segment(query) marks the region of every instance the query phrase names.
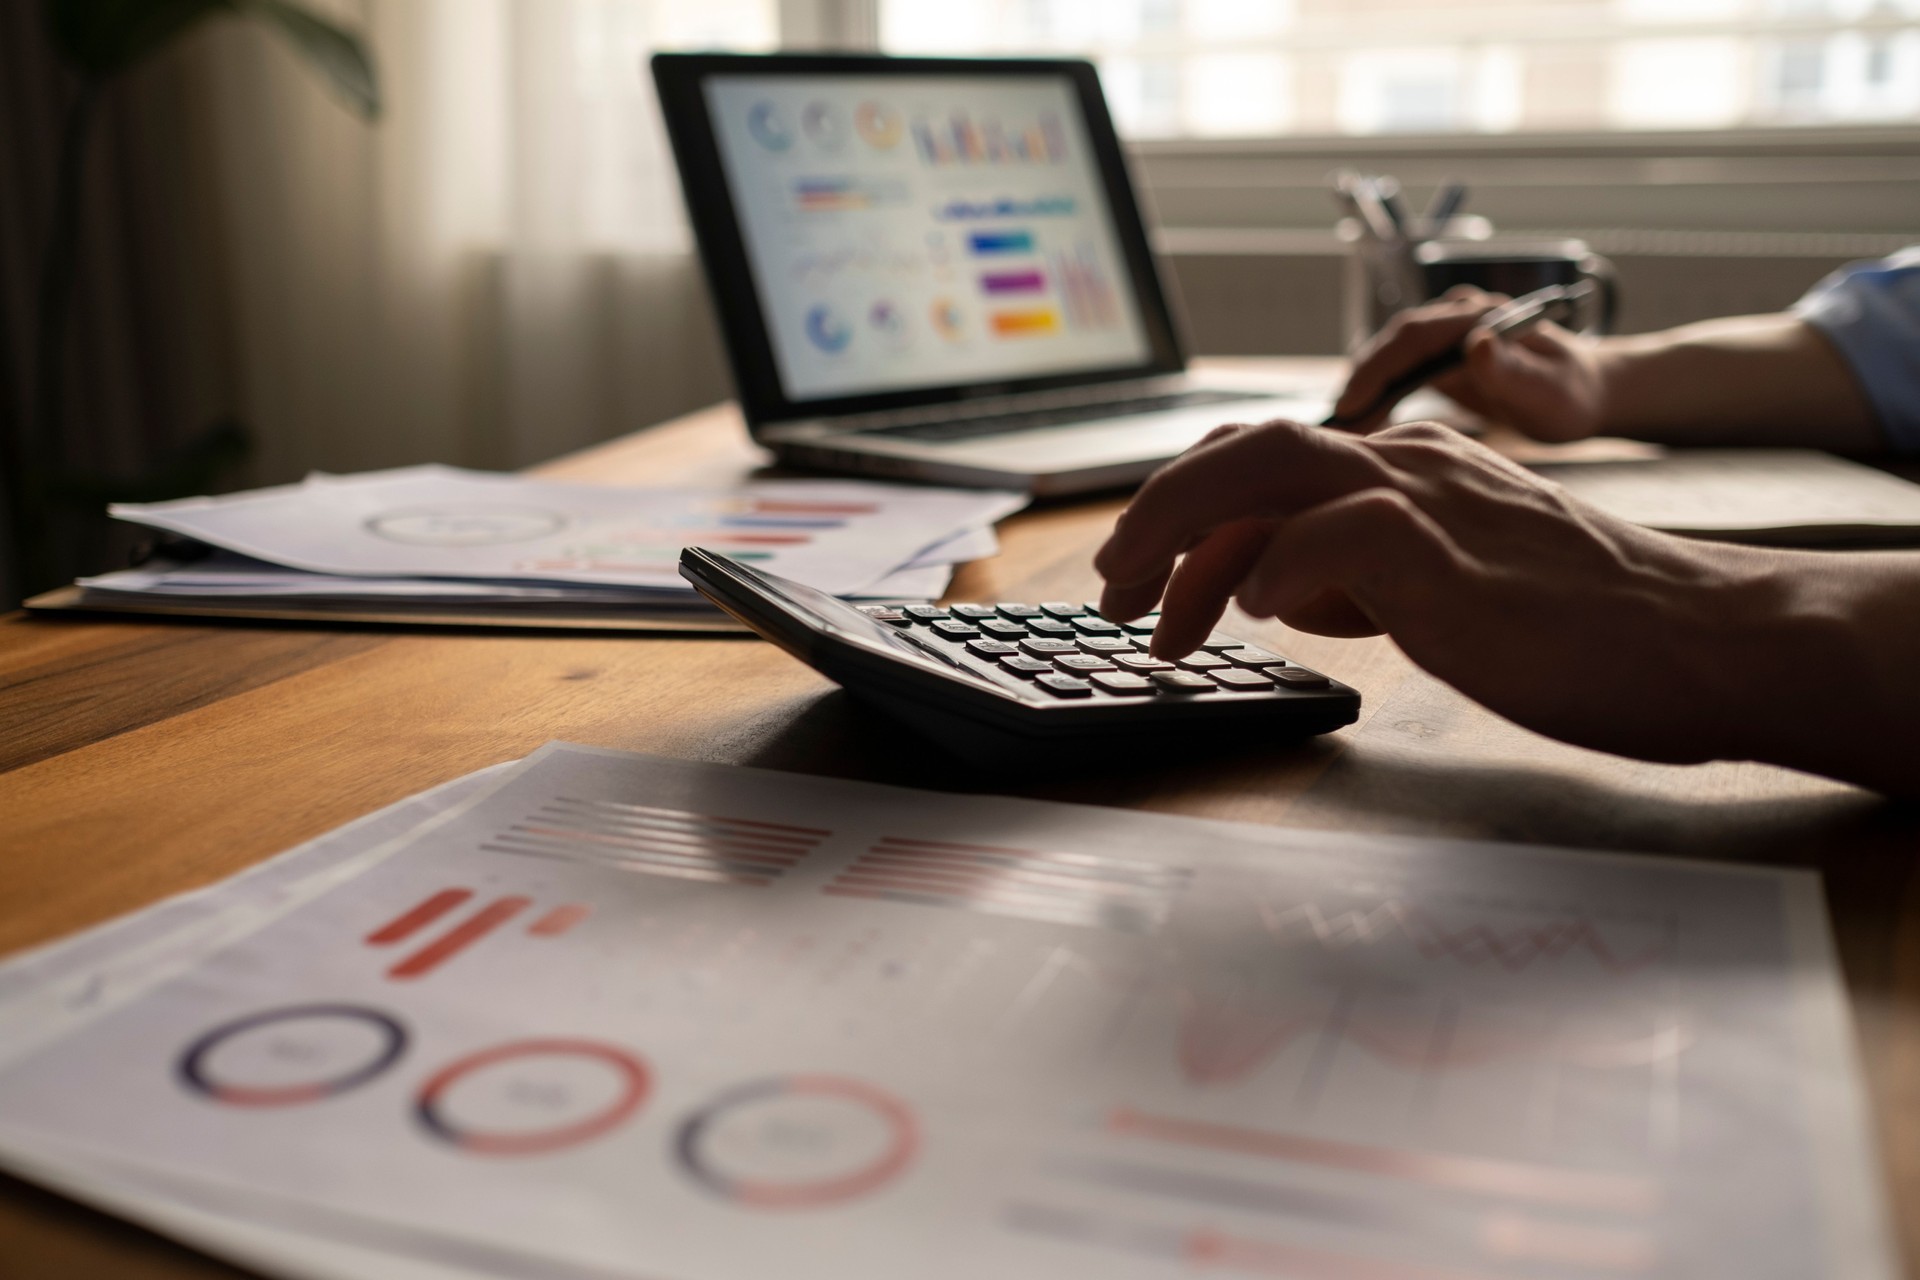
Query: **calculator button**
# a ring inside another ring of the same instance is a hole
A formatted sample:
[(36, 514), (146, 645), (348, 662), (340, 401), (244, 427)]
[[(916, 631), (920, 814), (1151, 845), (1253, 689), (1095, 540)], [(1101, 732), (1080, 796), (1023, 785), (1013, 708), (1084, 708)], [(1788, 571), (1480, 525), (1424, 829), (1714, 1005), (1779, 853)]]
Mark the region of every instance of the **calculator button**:
[(1093, 691), (1092, 686), (1085, 681), (1062, 674), (1043, 674), (1036, 677), (1036, 683), (1059, 697), (1074, 698), (1090, 697)]
[(1233, 668), (1209, 672), (1213, 680), (1225, 688), (1244, 691), (1270, 691), (1273, 687), (1273, 679), (1263, 672)]
[(1268, 668), (1267, 673), (1275, 682), (1284, 687), (1299, 689), (1323, 689), (1329, 687), (1330, 681), (1328, 677), (1298, 666), (1288, 666), (1281, 668)]
[(1248, 647), (1244, 642), (1220, 632), (1214, 632), (1197, 647), (1201, 650), (1208, 653), (1217, 654), (1228, 650)]
[(902, 612), (915, 620), (928, 622), (949, 617), (948, 610), (944, 607), (929, 605), (907, 606)]
[(1159, 616), (1156, 612), (1134, 621), (1119, 624), (1127, 634), (1139, 636), (1151, 636), (1159, 620)]
[(1142, 673), (1173, 669), (1172, 664), (1144, 653), (1121, 653), (1113, 655), (1113, 661), (1119, 666), (1130, 671)]
[(1175, 665), (1184, 670), (1199, 672), (1220, 670), (1232, 666), (1228, 661), (1214, 654), (1205, 652), (1198, 652), (1176, 660)]
[(1046, 615), (1058, 619), (1068, 619), (1082, 615), (1090, 611), (1085, 605), (1068, 602), (1053, 601), (1041, 603), (1040, 608)]
[(1155, 671), (1148, 677), (1160, 688), (1169, 692), (1180, 692), (1197, 693), (1213, 691), (1217, 686), (1205, 676), (1193, 672), (1173, 670)]
[(874, 607), (861, 609), (871, 620), (901, 626), (910, 626), (913, 620), (902, 611), (897, 609)]
[(1078, 638), (1077, 644), (1083, 652), (1112, 655), (1135, 652), (1135, 646), (1132, 640), (1123, 636), (1092, 636), (1084, 635)]
[(1100, 655), (1074, 653), (1057, 655), (1053, 660), (1056, 667), (1069, 672), (1082, 673), (1098, 671), (1112, 671), (1115, 665)]
[(1070, 637), (1077, 634), (1073, 626), (1067, 622), (1051, 618), (1039, 618), (1030, 620), (1025, 624), (1030, 632), (1036, 635), (1044, 635)]
[(1126, 695), (1155, 693), (1156, 687), (1149, 677), (1130, 672), (1095, 672), (1089, 677), (1093, 683), (1109, 693)]
[(996, 617), (996, 611), (994, 607), (989, 605), (969, 603), (950, 605), (950, 612), (954, 617), (975, 620)]
[(1077, 648), (1073, 641), (1051, 637), (1031, 637), (1018, 642), (1018, 646), (1021, 651), (1033, 656), (1050, 658), (1057, 655), (1073, 653), (1077, 652)]
[(1002, 602), (996, 606), (996, 611), (1003, 617), (1014, 621), (1042, 616), (1042, 610), (1036, 605), (1030, 604)]
[(1253, 669), (1287, 665), (1286, 659), (1279, 655), (1257, 648), (1246, 647), (1222, 651), (1219, 656), (1235, 666)]
[(1032, 679), (1040, 675), (1050, 673), (1054, 670), (1050, 662), (1029, 656), (1016, 654), (1001, 659), (1001, 665), (1006, 669), (1023, 678)]
[(1115, 636), (1123, 634), (1120, 626), (1103, 618), (1085, 614), (1072, 620), (1072, 625), (1083, 634), (1090, 635)]
[(932, 629), (940, 635), (949, 639), (969, 639), (979, 636), (979, 629), (969, 623), (951, 619), (932, 622)]
[(982, 632), (1000, 639), (1017, 640), (1027, 634), (1027, 628), (1019, 623), (995, 617), (981, 620), (978, 625)]
[(981, 657), (998, 658), (1017, 654), (1017, 650), (1013, 644), (1000, 640), (980, 639), (968, 642), (966, 646), (967, 651)]

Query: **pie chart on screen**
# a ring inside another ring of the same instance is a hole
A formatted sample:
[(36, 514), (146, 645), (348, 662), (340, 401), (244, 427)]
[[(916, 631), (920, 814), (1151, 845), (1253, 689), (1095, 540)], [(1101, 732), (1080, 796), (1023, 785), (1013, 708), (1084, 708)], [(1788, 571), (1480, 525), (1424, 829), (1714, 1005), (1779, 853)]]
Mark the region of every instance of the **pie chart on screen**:
[(802, 130), (814, 144), (826, 150), (837, 150), (844, 144), (846, 137), (844, 120), (829, 103), (817, 101), (808, 104), (802, 112), (801, 121)]
[(964, 336), (965, 318), (959, 307), (950, 299), (943, 298), (935, 301), (932, 305), (930, 311), (933, 327), (942, 337), (950, 341), (958, 341)]
[(867, 313), (871, 327), (891, 346), (902, 347), (908, 344), (909, 338), (906, 314), (890, 300), (881, 299), (874, 302)]
[(876, 149), (889, 149), (900, 141), (903, 131), (903, 122), (898, 112), (880, 103), (868, 101), (857, 106), (854, 116), (855, 129), (865, 143)]
[(792, 133), (773, 103), (761, 100), (748, 111), (747, 126), (750, 133), (758, 143), (770, 151), (785, 152), (793, 142)]
[(822, 303), (810, 309), (806, 318), (806, 330), (808, 338), (819, 349), (830, 354), (836, 354), (845, 349), (852, 337), (851, 327), (830, 307)]

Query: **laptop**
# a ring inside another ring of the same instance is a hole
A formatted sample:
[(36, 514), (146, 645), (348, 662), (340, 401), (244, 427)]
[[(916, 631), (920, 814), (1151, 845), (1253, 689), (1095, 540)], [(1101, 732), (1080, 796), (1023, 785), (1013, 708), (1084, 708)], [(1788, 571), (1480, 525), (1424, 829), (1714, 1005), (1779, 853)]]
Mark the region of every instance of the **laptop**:
[(1290, 392), (1191, 374), (1094, 67), (1083, 60), (983, 60), (834, 55), (658, 54), (651, 65), (746, 421), (754, 439), (791, 466), (881, 477), (1063, 494), (1133, 485), (1222, 422), (1324, 418), (1333, 389), (1318, 386)]

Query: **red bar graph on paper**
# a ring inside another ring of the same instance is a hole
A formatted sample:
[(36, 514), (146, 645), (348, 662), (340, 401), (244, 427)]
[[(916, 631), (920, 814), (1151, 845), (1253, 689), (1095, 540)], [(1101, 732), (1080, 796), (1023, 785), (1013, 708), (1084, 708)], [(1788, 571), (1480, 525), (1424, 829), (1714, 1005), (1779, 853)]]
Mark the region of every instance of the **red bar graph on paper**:
[[(535, 905), (531, 897), (514, 895), (495, 898), (394, 964), (387, 972), (388, 979), (401, 981), (425, 977)], [(388, 947), (403, 942), (435, 926), (474, 899), (475, 891), (462, 887), (446, 887), (431, 894), (365, 936), (364, 943), (372, 947)], [(561, 903), (545, 910), (527, 925), (524, 935), (535, 938), (558, 938), (570, 932), (592, 914), (592, 907), (583, 903)]]
[(406, 980), (424, 976), (483, 938), (531, 905), (531, 898), (511, 896), (496, 899), (436, 939), (400, 961), (388, 971), (388, 978), (396, 980)]
[(474, 896), (471, 890), (463, 888), (449, 888), (437, 892), (367, 935), (365, 941), (368, 945), (381, 946), (396, 944), (434, 923), (449, 912), (462, 905)]
[(591, 908), (583, 904), (564, 904), (550, 910), (530, 925), (527, 931), (530, 935), (538, 937), (555, 937), (563, 935), (591, 914)]

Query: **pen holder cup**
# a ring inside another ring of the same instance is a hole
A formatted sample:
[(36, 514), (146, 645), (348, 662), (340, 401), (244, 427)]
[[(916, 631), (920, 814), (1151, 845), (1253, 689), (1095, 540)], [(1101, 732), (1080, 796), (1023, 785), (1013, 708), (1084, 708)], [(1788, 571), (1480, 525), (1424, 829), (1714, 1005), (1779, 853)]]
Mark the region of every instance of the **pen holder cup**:
[(1588, 279), (1597, 286), (1576, 327), (1581, 333), (1611, 333), (1617, 316), (1618, 288), (1614, 265), (1580, 240), (1525, 240), (1436, 239), (1413, 246), (1410, 252), (1367, 240), (1356, 240), (1349, 268), (1348, 302), (1350, 351), (1366, 341), (1399, 311), (1438, 298), (1457, 285), (1467, 285), (1515, 298), (1550, 285), (1571, 285)]

